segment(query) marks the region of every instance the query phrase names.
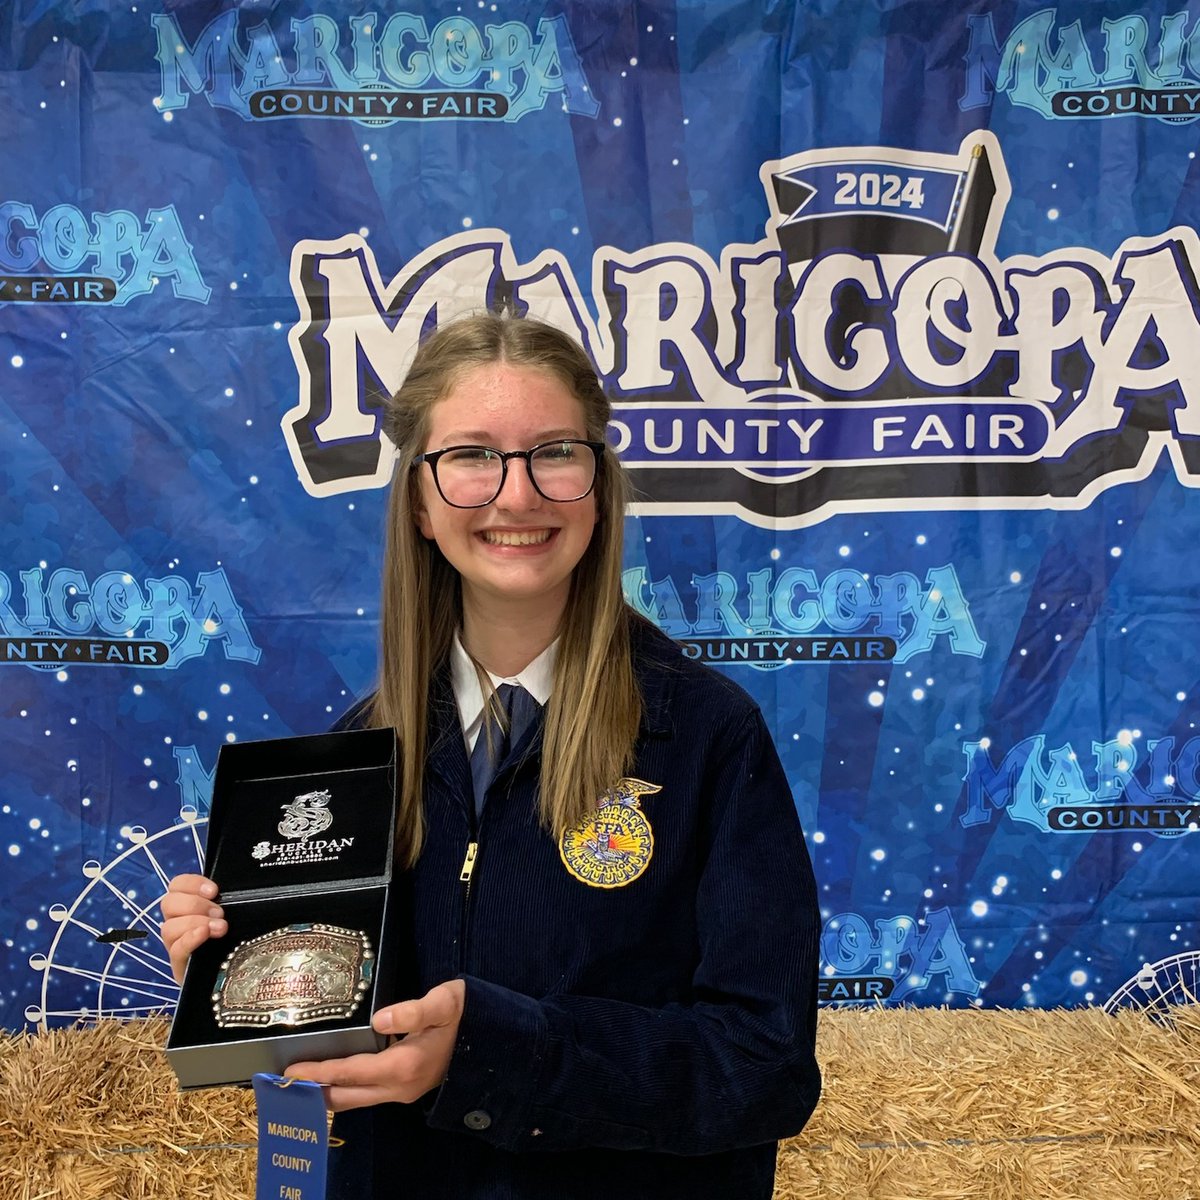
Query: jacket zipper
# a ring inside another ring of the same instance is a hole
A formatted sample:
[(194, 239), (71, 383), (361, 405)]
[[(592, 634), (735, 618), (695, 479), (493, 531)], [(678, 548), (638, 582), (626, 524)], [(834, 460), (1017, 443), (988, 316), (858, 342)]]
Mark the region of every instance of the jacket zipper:
[(466, 970), (466, 944), (469, 920), (469, 909), (471, 894), (472, 879), (476, 864), (479, 847), (479, 830), (473, 800), (469, 800), (469, 830), (467, 847), (458, 878), (463, 887), (462, 912), (460, 922), (458, 968), (461, 973)]
[(469, 898), (470, 885), (478, 851), (478, 841), (469, 841), (459, 878), (466, 886), (466, 893)]

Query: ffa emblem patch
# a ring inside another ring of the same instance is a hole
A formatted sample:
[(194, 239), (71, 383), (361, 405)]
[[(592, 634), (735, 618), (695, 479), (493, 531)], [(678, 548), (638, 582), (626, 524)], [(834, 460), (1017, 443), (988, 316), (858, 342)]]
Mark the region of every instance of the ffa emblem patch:
[(640, 808), (639, 796), (661, 792), (661, 786), (630, 778), (623, 778), (601, 798), (597, 811), (581, 825), (564, 833), (560, 843), (560, 856), (570, 875), (592, 887), (613, 888), (624, 886), (641, 876), (649, 864), (653, 851), (653, 835), (649, 822)]

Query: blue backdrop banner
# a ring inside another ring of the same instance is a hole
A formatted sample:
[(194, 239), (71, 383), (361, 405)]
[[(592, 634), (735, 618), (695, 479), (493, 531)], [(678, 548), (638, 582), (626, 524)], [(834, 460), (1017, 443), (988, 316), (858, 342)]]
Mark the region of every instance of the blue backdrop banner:
[(319, 731), (371, 685), (376, 655), (381, 524), (394, 450), (380, 429), (380, 399), (401, 381), (422, 332), (463, 312), (505, 304), (568, 328), (592, 354), (615, 404), (609, 440), (632, 472), (639, 499), (627, 523), (628, 601), (756, 696), (773, 728), (813, 852), (823, 909), (822, 992), (826, 1003), (1032, 1006), (1149, 1002), (1196, 986), (1200, 798), (1200, 553), (1200, 239), (1200, 13), (1185, 4), (814, 0), (810, 2), (503, 0), (13, 2), (0, 16), (0, 489), (4, 534), (0, 582), (0, 1025), (15, 1029), (171, 1009), (177, 995), (159, 935), (158, 901), (170, 876), (201, 861), (214, 761), (224, 743)]

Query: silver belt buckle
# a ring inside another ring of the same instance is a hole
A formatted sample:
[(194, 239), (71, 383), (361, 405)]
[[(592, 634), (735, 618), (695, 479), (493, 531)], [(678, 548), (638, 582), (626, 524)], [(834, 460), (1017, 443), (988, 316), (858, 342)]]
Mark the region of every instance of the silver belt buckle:
[(221, 1028), (240, 1026), (301, 1026), (322, 1021), (348, 1018), (353, 1014), (372, 985), (375, 954), (366, 933), (326, 924), (293, 924), (238, 944), (220, 966), (211, 998), (216, 1021)]

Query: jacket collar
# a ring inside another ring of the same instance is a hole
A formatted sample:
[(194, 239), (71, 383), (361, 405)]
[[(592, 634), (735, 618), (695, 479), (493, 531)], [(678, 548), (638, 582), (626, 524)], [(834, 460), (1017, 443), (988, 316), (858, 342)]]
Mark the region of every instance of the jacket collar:
[(429, 740), (426, 749), (426, 768), (428, 775), (440, 778), (455, 795), (468, 796), (472, 795), (472, 778), (448, 664), (444, 663), (435, 670), (430, 689), (428, 726)]
[[(641, 617), (631, 616), (631, 643), (636, 677), (643, 702), (641, 729), (642, 735), (656, 737), (669, 736), (673, 731), (670, 710), (671, 699), (682, 667), (682, 653), (678, 644)], [(465, 747), (459, 712), (452, 685), (450, 668), (447, 661), (435, 670), (430, 693), (430, 740), (427, 750), (427, 768), (446, 782), (455, 791), (470, 792), (471, 781), (469, 761)], [(523, 756), (540, 753), (541, 725), (540, 720), (516, 749)]]
[(670, 716), (670, 703), (683, 662), (681, 647), (647, 620), (631, 613), (631, 643), (635, 673), (643, 703), (642, 732), (651, 736), (666, 736), (672, 734), (673, 726)]

